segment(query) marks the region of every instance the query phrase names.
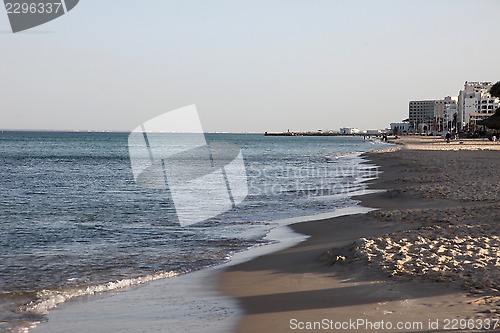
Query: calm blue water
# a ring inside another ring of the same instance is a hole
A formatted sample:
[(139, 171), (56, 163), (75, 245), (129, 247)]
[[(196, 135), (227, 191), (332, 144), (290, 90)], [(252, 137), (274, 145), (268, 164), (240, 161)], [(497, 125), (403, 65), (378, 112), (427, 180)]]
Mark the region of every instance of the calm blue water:
[(264, 235), (272, 228), (274, 220), (327, 212), (355, 204), (347, 195), (365, 187), (359, 180), (374, 173), (361, 168), (358, 153), (385, 147), (382, 143), (355, 137), (266, 137), (262, 135), (227, 134), (207, 134), (208, 142), (223, 141), (237, 144), (242, 150), (248, 177), (249, 195), (240, 205), (228, 212), (202, 223), (184, 227), (179, 226), (172, 203), (164, 190), (143, 189), (137, 186), (132, 173), (127, 144), (128, 133), (56, 133), (0, 132), (0, 331), (10, 331), (44, 319), (45, 312), (56, 304), (73, 297), (191, 271), (223, 262), (233, 253), (261, 243)]

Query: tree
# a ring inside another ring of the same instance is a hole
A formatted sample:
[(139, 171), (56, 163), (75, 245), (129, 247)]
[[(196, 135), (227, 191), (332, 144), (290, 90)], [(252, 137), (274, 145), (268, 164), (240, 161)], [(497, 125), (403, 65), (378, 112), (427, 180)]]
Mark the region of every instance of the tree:
[(500, 98), (500, 81), (499, 81), (492, 86), (490, 90), (490, 94), (491, 96)]
[(453, 115), (452, 126), (456, 132), (457, 130), (458, 132), (458, 113), (454, 113)]

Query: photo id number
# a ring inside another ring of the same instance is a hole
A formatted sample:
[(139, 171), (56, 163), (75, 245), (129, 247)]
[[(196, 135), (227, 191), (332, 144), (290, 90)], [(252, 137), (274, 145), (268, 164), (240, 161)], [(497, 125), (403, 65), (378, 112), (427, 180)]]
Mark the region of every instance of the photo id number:
[(8, 14), (25, 14), (29, 13), (34, 14), (38, 13), (39, 14), (46, 14), (59, 13), (59, 10), (62, 10), (62, 3), (19, 3), (15, 2), (13, 3), (5, 3), (5, 7)]

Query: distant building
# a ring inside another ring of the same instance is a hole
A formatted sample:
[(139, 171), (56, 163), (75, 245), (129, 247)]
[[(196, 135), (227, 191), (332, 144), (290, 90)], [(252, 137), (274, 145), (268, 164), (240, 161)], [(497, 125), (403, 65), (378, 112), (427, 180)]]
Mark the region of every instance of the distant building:
[(377, 129), (367, 129), (369, 130), (365, 130), (367, 131), (363, 133), (366, 133), (368, 135), (373, 135), (377, 136), (385, 133), (385, 130)]
[(475, 125), (478, 121), (483, 120), (491, 116), (496, 110), (500, 105), (500, 100), (497, 98), (492, 98), (489, 94), (483, 98), (481, 98), (479, 106), (479, 110), (475, 113), (470, 114), (470, 123)]
[(351, 128), (347, 127), (345, 128), (340, 128), (339, 134), (349, 135), (356, 134), (360, 133), (360, 130), (357, 128)]
[(466, 81), (463, 90), (460, 90), (458, 97), (452, 97), (448, 96), (440, 100), (431, 100), (409, 101), (409, 132), (420, 132), (420, 133), (456, 131), (475, 131), (480, 129), (478, 122), (492, 115), (500, 105), (500, 99), (491, 96), (489, 92), (494, 83), (490, 82), (472, 82)]
[(402, 122), (400, 123), (391, 123), (390, 126), (390, 134), (395, 135), (408, 134), (410, 131), (410, 123), (408, 122)]
[(458, 97), (451, 97), (449, 96), (444, 98), (445, 104), (444, 102), (443, 120), (443, 124), (442, 126), (443, 132), (451, 132), (457, 130), (458, 120), (458, 102), (457, 104)]
[(426, 132), (434, 129), (437, 122), (437, 114), (441, 112), (442, 108), (444, 111), (444, 102), (437, 100), (423, 100), (419, 101), (409, 101), (409, 120), (410, 126), (413, 132)]
[(449, 117), (456, 108), (457, 103), (455, 98), (448, 96), (440, 100), (432, 100), (410, 101), (409, 106), (409, 131), (414, 132), (425, 132), (436, 131), (441, 132), (448, 128)]
[(458, 116), (459, 128), (463, 130), (475, 130), (477, 127), (477, 121), (484, 119), (492, 115), (499, 106), (500, 104), (500, 100), (491, 96), (489, 92), (493, 84), (492, 82), (472, 82), (466, 81), (464, 85), (464, 89), (459, 91), (458, 102)]

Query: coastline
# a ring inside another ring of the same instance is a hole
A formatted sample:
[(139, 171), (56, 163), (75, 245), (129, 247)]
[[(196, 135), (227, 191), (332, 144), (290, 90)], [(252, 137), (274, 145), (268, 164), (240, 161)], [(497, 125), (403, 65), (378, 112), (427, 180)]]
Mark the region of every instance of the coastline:
[[(234, 254), (227, 263), (207, 268), (170, 278), (153, 281), (146, 284), (121, 289), (110, 292), (72, 299), (51, 310), (48, 315), (48, 320), (29, 330), (30, 333), (85, 333), (91, 331), (96, 333), (121, 332), (198, 332), (209, 333), (232, 332), (243, 312), (235, 299), (219, 292), (217, 280), (225, 268), (246, 262), (260, 256), (265, 256), (291, 247), (305, 240), (308, 236), (294, 231), (290, 226), (297, 222), (296, 218), (275, 221), (277, 226), (271, 230), (265, 238), (276, 242), (250, 248), (245, 251)], [(358, 213), (365, 213), (371, 210), (360, 207), (348, 207), (340, 209), (335, 212), (300, 218), (301, 221), (316, 221), (318, 216), (340, 216)]]
[[(290, 247), (303, 241), (307, 236), (294, 232), (289, 225), (299, 222), (315, 220), (356, 213), (365, 213), (371, 210), (358, 206), (351, 206), (331, 212), (272, 221), (275, 226), (265, 238), (272, 242), (263, 246), (256, 246), (233, 255), (227, 263), (203, 269), (198, 271), (127, 287), (108, 292), (79, 297), (68, 300), (51, 309), (46, 317), (48, 321), (41, 322), (31, 327), (30, 332), (40, 333), (49, 332), (81, 332), (138, 331), (147, 332), (170, 331), (209, 332), (229, 332), (236, 325), (237, 319), (242, 313), (235, 300), (217, 291), (215, 280), (222, 270), (226, 267)], [(179, 304), (183, 303), (189, 304), (188, 308)], [(362, 189), (359, 194), (367, 192)], [(213, 302), (217, 307), (210, 306)]]
[[(180, 331), (184, 330), (180, 322), (175, 324), (175, 319), (168, 312), (181, 312), (179, 307), (172, 309), (170, 303), (169, 290), (182, 297), (180, 290), (184, 289), (186, 303), (193, 304), (203, 302), (197, 300), (200, 296), (193, 293), (189, 285), (204, 286), (207, 292), (211, 292), (211, 284), (206, 282), (211, 279), (207, 275), (190, 273), (186, 275), (181, 274), (164, 281), (151, 281), (147, 278), (148, 283), (142, 283), (142, 276), (139, 283), (122, 283), (122, 279), (105, 284), (103, 288), (99, 285), (87, 292), (88, 287), (76, 288), (68, 293), (57, 291), (53, 293), (48, 292), (47, 302), (43, 299), (42, 306), (28, 304), (27, 307), (20, 308), (19, 312), (27, 320), (21, 324), (25, 327), (38, 326), (31, 330), (35, 332), (78, 331), (88, 331), (87, 327), (91, 327), (93, 331), (98, 331), (99, 323), (104, 327), (114, 327), (118, 330), (125, 329), (122, 325), (138, 326), (116, 318), (135, 317), (144, 327), (140, 330), (147, 330), (156, 326), (177, 326)], [(262, 231), (257, 237), (262, 237), (272, 225), (283, 225), (309, 219), (315, 220), (332, 216), (334, 209), (329, 207), (336, 207), (355, 206), (355, 202), (349, 199), (352, 191), (358, 189), (360, 194), (365, 186), (359, 183), (370, 178), (371, 172), (362, 168), (359, 174), (353, 174), (352, 178), (358, 181), (350, 187), (348, 176), (342, 175), (340, 182), (347, 185), (342, 193), (336, 194), (338, 190), (331, 190), (334, 194), (323, 196), (317, 202), (306, 197), (307, 193), (300, 193), (290, 199), (299, 201), (297, 207), (286, 205), (287, 200), (283, 201), (286, 206), (278, 205), (273, 209), (277, 212), (268, 215), (274, 220), (266, 220), (266, 226), (259, 226)], [(352, 152), (351, 144), (345, 149), (338, 149), (339, 153), (325, 155), (318, 149), (319, 163), (327, 170), (333, 166), (332, 175), (336, 175), (337, 169), (347, 167), (346, 172), (350, 173), (358, 171), (350, 167), (360, 164), (359, 152)], [(249, 245), (257, 245), (247, 252), (257, 256), (262, 255), (267, 251), (275, 251), (281, 246), (291, 246), (289, 239), (281, 235), (270, 235), (271, 239), (281, 243), (268, 246), (259, 246), (261, 238), (254, 242), (243, 242), (237, 249), (247, 249)], [(202, 304), (200, 306), (206, 309), (205, 314), (197, 310), (193, 312), (193, 316), (204, 316), (206, 320), (210, 320), (214, 314), (219, 317), (210, 307), (206, 307)], [(224, 306), (232, 316), (237, 307), (232, 299)], [(144, 313), (143, 308), (148, 308), (155, 313), (155, 320), (148, 323), (142, 317), (151, 319), (151, 315)], [(373, 143), (356, 140), (365, 147), (365, 150), (373, 149)], [(154, 301), (149, 303), (147, 298), (156, 299), (163, 298), (164, 306)], [(288, 221), (278, 220), (281, 216), (296, 216)], [(199, 331), (205, 331), (209, 328), (199, 321)], [(306, 163), (310, 161), (306, 151), (303, 155)], [(204, 294), (203, 288), (197, 288), (196, 293)], [(213, 331), (230, 331), (230, 329), (220, 329), (214, 328)], [(330, 183), (337, 183), (336, 177), (332, 177)], [(209, 269), (212, 276), (217, 274), (213, 269)], [(231, 255), (231, 264), (235, 262), (235, 256)], [(250, 218), (261, 221), (257, 215)], [(251, 233), (255, 223), (248, 227)], [(189, 312), (192, 308), (185, 308), (185, 313)], [(123, 299), (122, 303), (115, 303), (119, 299)], [(196, 331), (191, 324), (190, 331)], [(322, 209), (318, 209), (317, 204), (322, 205)], [(94, 317), (99, 319), (95, 321), (90, 320)], [(308, 149), (300, 148), (299, 150), (309, 151)], [(168, 253), (165, 253), (165, 258), (169, 258)], [(108, 292), (100, 293), (101, 289)], [(279, 228), (274, 228), (272, 234)], [(148, 286), (158, 286), (156, 289)], [(312, 145), (317, 146), (316, 140)], [(210, 245), (206, 251), (211, 250)], [(293, 183), (298, 188), (303, 188)], [(113, 288), (107, 288), (108, 284)], [(220, 299), (214, 300), (219, 303)], [(317, 214), (312, 216), (311, 212)], [(344, 193), (349, 190), (349, 194)], [(136, 307), (136, 312), (132, 309)], [(214, 325), (211, 321), (210, 326)], [(324, 213), (320, 213), (323, 209)]]
[[(495, 318), (494, 304), (497, 300), (493, 293), (477, 289), (474, 293), (455, 281), (430, 279), (425, 276), (412, 275), (392, 276), (379, 265), (359, 260), (347, 260), (343, 264), (345, 257), (353, 257), (352, 244), (362, 237), (376, 240), (379, 235), (398, 235), (409, 229), (419, 234), (418, 228), (437, 224), (443, 210), (459, 211), (457, 216), (447, 213), (452, 218), (458, 218), (459, 224), (463, 207), (471, 207), (470, 214), (477, 205), (495, 205), (495, 201), (481, 196), (481, 188), (471, 191), (475, 196), (452, 196), (442, 183), (442, 179), (434, 182), (440, 170), (432, 169), (433, 160), (428, 157), (455, 161), (471, 151), (478, 158), (493, 165), (497, 152), (483, 151), (500, 147), (483, 142), (455, 143), (448, 145), (435, 138), (406, 138), (404, 148), (398, 152), (372, 153), (365, 154), (371, 162), (380, 166), (383, 172), (380, 178), (370, 184), (370, 189), (384, 189), (388, 192), (365, 195), (357, 198), (363, 206), (380, 208), (374, 212), (292, 225), (292, 230), (310, 236), (307, 240), (293, 247), (257, 258), (247, 262), (229, 267), (218, 277), (219, 290), (237, 299), (245, 314), (240, 320), (236, 328), (236, 332), (287, 332), (301, 329), (317, 323), (344, 323), (361, 319), (366, 324), (385, 322), (422, 325), (396, 330), (434, 332), (447, 331), (446, 323), (455, 320), (476, 320), (477, 326), (470, 330), (461, 328), (462, 332), (473, 331), (484, 326), (488, 318)], [(386, 331), (388, 327), (372, 326), (357, 326), (351, 331), (362, 332)], [(495, 223), (498, 210), (494, 210), (488, 217)], [(417, 150), (430, 156), (414, 159)], [(495, 184), (486, 190), (486, 197), (499, 186)], [(470, 165), (471, 159), (465, 159), (460, 167)], [(470, 170), (470, 177), (482, 176)], [(469, 179), (463, 179), (465, 187), (470, 186)], [(418, 161), (417, 165), (410, 165), (413, 160)], [(457, 193), (468, 193), (459, 188)], [(321, 327), (310, 326), (310, 331)], [(441, 170), (445, 180), (447, 175)], [(396, 218), (402, 215), (407, 218)]]
[[(451, 285), (410, 277), (391, 277), (381, 269), (359, 261), (333, 264), (332, 256), (349, 256), (349, 245), (361, 237), (373, 237), (421, 227), (425, 223), (417, 223), (410, 219), (396, 219), (380, 214), (384, 212), (411, 210), (423, 208), (455, 207), (464, 203), (444, 198), (427, 198), (412, 193), (390, 190), (385, 192), (364, 195), (356, 198), (364, 206), (381, 208), (374, 212), (336, 217), (297, 223), (284, 228), (272, 229), (281, 234), (270, 236), (285, 242), (253, 248), (234, 256), (229, 263), (173, 278), (153, 282), (121, 291), (71, 301), (49, 313), (49, 322), (41, 325), (29, 332), (107, 332), (111, 331), (136, 332), (163, 332), (178, 331), (181, 325), (186, 332), (289, 332), (291, 318), (302, 323), (328, 319), (340, 322), (355, 319), (362, 319), (371, 324), (381, 321), (422, 322), (425, 326), (437, 320), (442, 325), (446, 319), (474, 318), (489, 305), (477, 303), (478, 298), (457, 285)], [(390, 189), (405, 171), (406, 166), (398, 165), (389, 153), (366, 153), (370, 163), (380, 165), (383, 171), (381, 177), (370, 184), (370, 189)], [(188, 301), (191, 313), (180, 312), (178, 304)], [(385, 331), (373, 329), (351, 331)], [(409, 331), (441, 331), (411, 329)], [(186, 299), (186, 289), (191, 297)]]

